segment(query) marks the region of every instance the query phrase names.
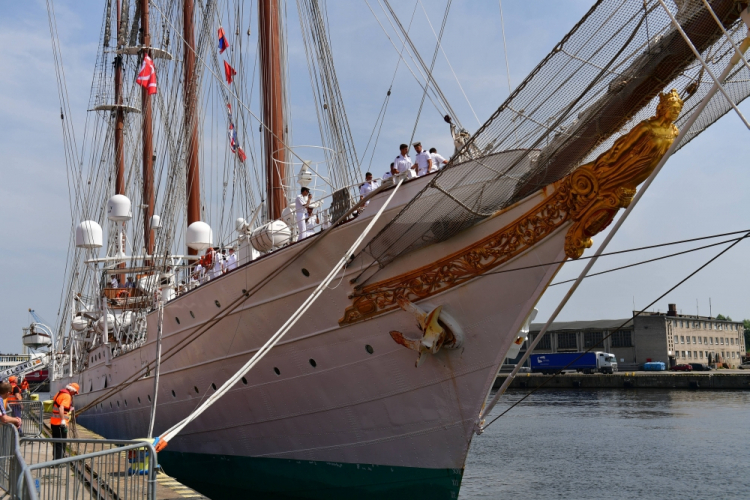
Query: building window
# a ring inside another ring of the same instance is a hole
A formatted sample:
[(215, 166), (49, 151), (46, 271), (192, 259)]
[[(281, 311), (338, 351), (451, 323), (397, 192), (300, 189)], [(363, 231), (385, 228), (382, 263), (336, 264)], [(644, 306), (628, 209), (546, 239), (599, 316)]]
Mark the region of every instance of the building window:
[(735, 352), (732, 352), (732, 358), (735, 358)]
[(693, 335), (692, 340), (693, 344), (697, 343), (696, 342), (696, 337), (694, 336)]
[(703, 337), (703, 341), (704, 345), (708, 345), (708, 339), (707, 337)]
[(682, 358), (686, 358), (686, 354), (685, 351), (682, 351)]
[(691, 355), (691, 351), (687, 351), (687, 355), (689, 355), (686, 357), (690, 358), (692, 357)]
[(557, 334), (557, 346), (558, 350), (563, 349), (570, 349), (577, 350), (577, 336), (575, 332), (561, 332)]
[(734, 345), (734, 338), (730, 338), (730, 345)]
[(693, 355), (695, 359), (696, 358), (697, 360), (698, 356), (698, 352), (697, 351), (693, 351)]
[[(547, 332), (537, 345), (536, 349), (545, 350), (551, 350), (551, 339), (549, 331)], [(529, 336), (532, 343), (538, 334), (538, 333), (533, 334)]]
[(680, 343), (684, 343), (683, 344), (685, 343), (684, 336), (680, 336)]
[(613, 333), (612, 338), (612, 347), (632, 347), (632, 338), (630, 330), (621, 330)]
[(589, 348), (596, 347), (603, 348), (603, 332), (584, 332), (584, 348)]
[(701, 336), (697, 337), (698, 344), (699, 344), (703, 343), (701, 341), (701, 337), (699, 337)]
[(724, 345), (724, 338), (720, 338), (720, 345)]
[(687, 336), (686, 339), (686, 343), (688, 344), (692, 343), (691, 342), (690, 336)]

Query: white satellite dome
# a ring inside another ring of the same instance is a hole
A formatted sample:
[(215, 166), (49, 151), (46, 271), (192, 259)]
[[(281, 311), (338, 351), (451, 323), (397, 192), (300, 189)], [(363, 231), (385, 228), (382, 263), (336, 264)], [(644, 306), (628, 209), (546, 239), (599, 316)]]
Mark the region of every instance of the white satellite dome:
[(76, 247), (79, 248), (91, 249), (100, 248), (103, 246), (103, 234), (101, 226), (96, 222), (91, 220), (87, 220), (80, 223), (76, 228)]
[(292, 236), (291, 229), (283, 221), (276, 220), (258, 228), (251, 233), (250, 240), (252, 247), (261, 252), (267, 252), (273, 249), (284, 245), (290, 242)]
[(306, 187), (310, 185), (313, 179), (313, 173), (310, 167), (310, 161), (304, 161), (302, 166), (300, 169), (298, 176), (298, 184), (303, 187)]
[(107, 203), (107, 216), (110, 221), (122, 222), (130, 220), (132, 217), (130, 200), (125, 196), (120, 194), (116, 194), (109, 199)]
[(243, 218), (237, 218), (235, 222), (235, 227), (238, 233), (239, 232), (244, 232), (246, 229), (247, 223), (245, 219)]
[(151, 218), (150, 224), (150, 228), (153, 229), (157, 229), (162, 227), (161, 221), (159, 215), (153, 215)]
[(189, 225), (187, 229), (186, 240), (187, 245), (192, 249), (199, 251), (209, 248), (213, 243), (213, 236), (211, 228), (207, 223), (200, 221), (196, 221)]

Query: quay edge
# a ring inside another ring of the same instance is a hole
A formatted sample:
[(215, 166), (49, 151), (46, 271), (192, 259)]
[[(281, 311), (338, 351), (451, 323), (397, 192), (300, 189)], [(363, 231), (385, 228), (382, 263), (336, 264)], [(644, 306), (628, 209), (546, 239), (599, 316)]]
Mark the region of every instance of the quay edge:
[[(709, 389), (750, 390), (750, 373), (731, 373), (709, 372), (675, 373), (621, 372), (610, 375), (606, 374), (561, 374), (544, 383), (551, 377), (547, 375), (527, 373), (516, 375), (509, 388), (520, 389), (579, 389), (583, 388), (600, 389), (628, 389), (632, 388), (653, 389)], [(499, 374), (492, 388), (498, 389), (505, 379), (506, 374)]]

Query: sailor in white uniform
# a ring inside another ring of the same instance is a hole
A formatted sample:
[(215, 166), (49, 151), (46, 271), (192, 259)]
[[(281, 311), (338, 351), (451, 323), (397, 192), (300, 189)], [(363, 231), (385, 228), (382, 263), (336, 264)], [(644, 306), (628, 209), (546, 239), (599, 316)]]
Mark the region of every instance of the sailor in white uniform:
[(224, 267), (224, 263), (223, 259), (222, 254), (214, 249), (213, 256), (212, 267), (210, 271), (210, 279), (212, 280), (220, 277), (223, 272)]
[(401, 144), (400, 147), (401, 154), (397, 156), (394, 162), (394, 166), (398, 173), (402, 174), (409, 171), (409, 178), (415, 177), (416, 173), (414, 165), (408, 154), (408, 146), (405, 144)]
[[(366, 174), (366, 179), (364, 183), (360, 187), (360, 200), (364, 199), (367, 196), (374, 190), (379, 187), (378, 181), (373, 180), (372, 173), (368, 172)], [(368, 201), (365, 206), (370, 203)]]
[(114, 275), (113, 275), (110, 282), (110, 288), (119, 288), (119, 283), (116, 276)]
[(234, 247), (229, 247), (229, 253), (225, 265), (225, 273), (233, 270), (237, 268), (237, 258)]
[(429, 150), (432, 160), (432, 164), (430, 172), (434, 172), (438, 170), (449, 162), (437, 152), (436, 148), (431, 148)]
[(295, 214), (298, 231), (298, 240), (302, 240), (312, 234), (307, 230), (307, 225), (306, 221), (308, 217), (308, 210), (309, 206), (312, 201), (312, 196), (309, 189), (306, 187), (301, 187), (301, 194), (295, 199)]
[(419, 177), (426, 175), (431, 171), (432, 159), (429, 153), (426, 152), (422, 147), (421, 142), (415, 142), (413, 145), (415, 149), (416, 153), (415, 159), (417, 167), (417, 173)]

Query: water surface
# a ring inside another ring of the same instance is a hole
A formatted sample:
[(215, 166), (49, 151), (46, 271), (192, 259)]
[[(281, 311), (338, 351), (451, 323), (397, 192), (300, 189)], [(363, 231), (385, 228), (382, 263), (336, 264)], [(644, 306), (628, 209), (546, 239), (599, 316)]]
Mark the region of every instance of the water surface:
[[(584, 499), (619, 498), (750, 498), (750, 391), (676, 391), (650, 390), (544, 390), (536, 393), (489, 427), (483, 435), (474, 437), (468, 458), (460, 496), (461, 500), (488, 498), (545, 498)], [(511, 390), (491, 413), (496, 416), (526, 393)]]

